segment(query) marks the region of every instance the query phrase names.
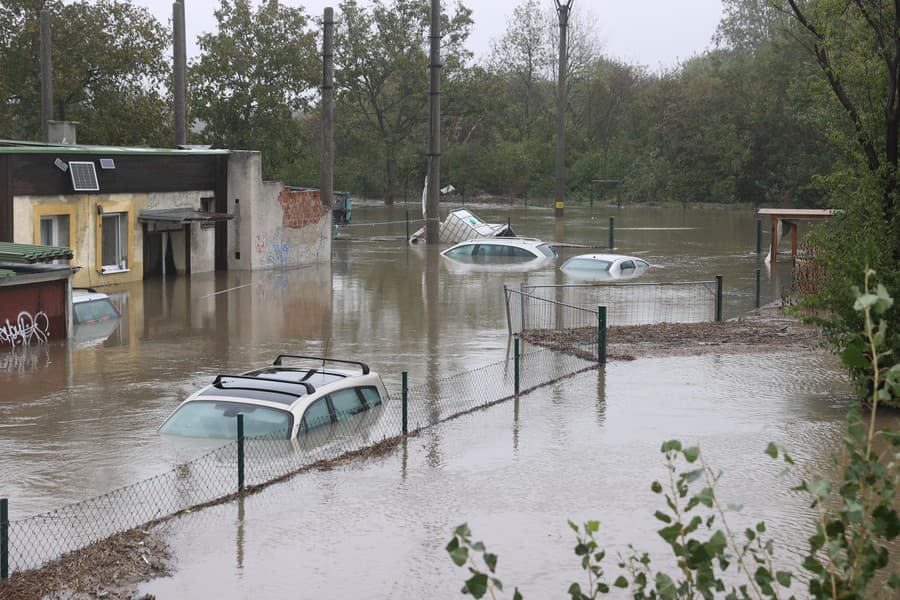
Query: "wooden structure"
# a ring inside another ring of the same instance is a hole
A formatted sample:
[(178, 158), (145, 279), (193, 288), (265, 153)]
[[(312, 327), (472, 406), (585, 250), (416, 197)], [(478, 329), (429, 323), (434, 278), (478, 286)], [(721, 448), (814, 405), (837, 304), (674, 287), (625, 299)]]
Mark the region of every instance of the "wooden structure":
[(760, 216), (771, 216), (771, 241), (769, 259), (773, 264), (777, 261), (778, 240), (790, 230), (791, 236), (791, 257), (796, 257), (798, 245), (798, 236), (797, 225), (800, 220), (820, 220), (829, 218), (836, 212), (832, 209), (796, 209), (762, 208), (757, 211)]

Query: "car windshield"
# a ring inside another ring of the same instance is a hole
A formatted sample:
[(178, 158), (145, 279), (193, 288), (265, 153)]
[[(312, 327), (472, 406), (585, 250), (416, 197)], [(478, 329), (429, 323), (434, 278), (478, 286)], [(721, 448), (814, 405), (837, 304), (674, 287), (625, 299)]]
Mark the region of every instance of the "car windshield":
[(545, 256), (549, 258), (555, 258), (556, 254), (552, 246), (548, 244), (542, 244), (537, 247), (540, 252)]
[(566, 269), (577, 270), (593, 270), (604, 271), (609, 270), (612, 263), (604, 260), (583, 258), (572, 258), (564, 265)]
[(293, 417), (288, 411), (245, 403), (225, 401), (193, 401), (182, 405), (160, 428), (159, 433), (184, 437), (225, 439), (236, 439), (237, 435), (236, 414), (244, 414), (244, 436), (249, 437), (268, 437), (282, 439), (289, 437), (293, 422)]
[(90, 323), (118, 318), (119, 314), (115, 307), (109, 299), (98, 299), (85, 302), (81, 302), (73, 304), (75, 323)]

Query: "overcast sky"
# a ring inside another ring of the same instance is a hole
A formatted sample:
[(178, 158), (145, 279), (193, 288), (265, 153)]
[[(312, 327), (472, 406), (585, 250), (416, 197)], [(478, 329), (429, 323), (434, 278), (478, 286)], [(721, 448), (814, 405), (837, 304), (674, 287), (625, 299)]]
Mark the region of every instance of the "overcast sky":
[[(652, 71), (673, 66), (686, 59), (707, 49), (721, 16), (721, 0), (573, 0), (572, 12), (590, 12), (597, 27), (598, 40), (604, 54), (634, 64), (648, 66)], [(468, 44), (478, 60), (490, 52), (491, 43), (503, 34), (514, 8), (522, 0), (464, 0), (464, 4), (473, 10), (474, 25)], [(185, 0), (188, 52), (191, 56), (197, 53), (195, 40), (200, 33), (214, 31), (216, 24), (213, 12), (220, 0)], [(283, 4), (296, 7), (303, 6), (312, 17), (321, 17), (325, 6), (332, 6), (337, 13), (339, 1), (326, 0), (282, 0)], [(145, 6), (164, 24), (171, 19), (173, 0), (131, 0), (135, 4)], [(454, 4), (456, 0), (442, 0), (442, 6), (445, 10)], [(542, 0), (552, 10), (554, 0)], [(366, 0), (360, 0), (360, 4), (367, 4)], [(383, 0), (386, 5), (391, 0)]]

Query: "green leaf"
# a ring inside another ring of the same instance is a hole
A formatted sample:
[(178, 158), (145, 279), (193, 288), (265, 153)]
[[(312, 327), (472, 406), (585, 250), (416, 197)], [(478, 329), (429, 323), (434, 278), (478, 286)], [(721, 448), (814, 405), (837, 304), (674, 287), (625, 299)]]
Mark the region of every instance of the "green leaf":
[(450, 556), (452, 560), (456, 566), (463, 566), (467, 562), (468, 558), (468, 549), (464, 547), (459, 547), (449, 552)]
[(727, 539), (725, 535), (721, 530), (717, 530), (711, 537), (707, 543), (707, 546), (711, 556), (719, 555), (724, 551), (727, 545)]
[(871, 309), (875, 305), (878, 300), (877, 296), (873, 294), (861, 294), (856, 300), (853, 307), (857, 312), (862, 311), (866, 309)]
[(658, 481), (654, 481), (651, 486), (651, 490), (655, 493), (660, 494), (663, 490), (662, 486)]
[(772, 442), (769, 442), (766, 448), (765, 453), (773, 459), (776, 459), (778, 455), (778, 448), (776, 444)]
[(677, 597), (677, 590), (671, 578), (667, 575), (661, 572), (658, 572), (655, 578), (655, 583), (657, 590), (662, 598), (673, 598)]
[(676, 451), (680, 452), (682, 449), (682, 443), (678, 440), (670, 440), (663, 443), (661, 447), (661, 452), (666, 453), (672, 451)]
[(464, 590), (471, 594), (474, 598), (478, 599), (483, 597), (487, 591), (488, 585), (488, 578), (486, 574), (482, 573), (477, 573), (465, 582)]
[(700, 455), (700, 448), (696, 446), (684, 449), (683, 453), (685, 460), (689, 463), (695, 462)]
[(471, 536), (471, 532), (466, 522), (460, 525), (455, 529), (454, 534), (463, 538), (467, 538)]
[(585, 529), (587, 533), (593, 534), (599, 532), (600, 522), (597, 520), (589, 520), (585, 525)]
[(841, 359), (845, 366), (852, 368), (863, 369), (869, 367), (869, 361), (859, 346), (855, 345), (848, 345), (841, 355)]
[(658, 533), (664, 540), (670, 544), (673, 544), (678, 538), (681, 532), (681, 523), (676, 523), (672, 525), (659, 530)]
[(688, 483), (695, 481), (701, 477), (704, 473), (704, 469), (700, 468), (695, 470), (690, 471), (683, 474), (684, 479)]
[(660, 511), (655, 511), (654, 515), (657, 519), (665, 523), (671, 523), (672, 519), (669, 515)]
[(493, 574), (496, 570), (497, 560), (497, 555), (489, 553), (485, 553), (483, 557), (485, 563)]
[(614, 582), (613, 586), (620, 588), (627, 588), (628, 586), (628, 582), (626, 578), (624, 576), (620, 575)]
[(776, 579), (780, 585), (786, 588), (791, 586), (792, 573), (787, 571), (776, 571)]
[(805, 483), (807, 491), (817, 497), (818, 499), (823, 500), (828, 498), (831, 492), (831, 482), (829, 476), (821, 476)]
[(514, 591), (513, 600), (523, 600), (523, 596), (522, 595), (519, 591), (517, 587)]

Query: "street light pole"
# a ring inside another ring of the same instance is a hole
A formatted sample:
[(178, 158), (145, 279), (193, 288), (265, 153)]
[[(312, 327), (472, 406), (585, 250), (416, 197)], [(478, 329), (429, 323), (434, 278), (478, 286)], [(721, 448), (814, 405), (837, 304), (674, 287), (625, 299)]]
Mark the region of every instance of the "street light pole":
[(554, 215), (558, 218), (562, 217), (564, 213), (565, 163), (565, 126), (567, 62), (567, 31), (569, 16), (575, 0), (555, 0), (559, 21), (559, 65), (557, 95), (556, 170), (555, 207)]
[(428, 176), (426, 210), (426, 244), (439, 244), (440, 238), (439, 201), (441, 148), (440, 143), (440, 73), (441, 69), (440, 48), (440, 0), (431, 0), (430, 79), (430, 134), (428, 158)]

